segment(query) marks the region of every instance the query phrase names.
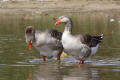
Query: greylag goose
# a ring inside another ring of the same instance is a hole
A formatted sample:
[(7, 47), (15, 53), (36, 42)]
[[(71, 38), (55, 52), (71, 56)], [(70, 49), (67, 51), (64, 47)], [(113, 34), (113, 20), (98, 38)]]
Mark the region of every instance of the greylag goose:
[(57, 60), (60, 60), (60, 56), (63, 50), (63, 45), (62, 47), (61, 39), (62, 33), (57, 31), (57, 30), (52, 29), (50, 30), (35, 30), (35, 28), (31, 26), (28, 26), (25, 31), (26, 44), (27, 42), (29, 45), (29, 49), (31, 50), (32, 48), (32, 44), (37, 50), (38, 51), (39, 51), (41, 56), (43, 56), (43, 61), (47, 60), (46, 59), (46, 57), (56, 57), (57, 55)]
[(72, 23), (71, 19), (66, 16), (60, 16), (55, 24), (56, 25), (61, 24), (59, 23), (63, 23), (65, 24), (65, 28), (63, 33), (61, 41), (63, 46), (64, 50), (68, 52), (68, 54), (72, 55), (73, 56), (78, 59), (78, 64), (83, 63), (84, 63), (85, 60), (93, 54), (95, 54), (98, 49), (99, 44), (102, 40), (103, 36), (103, 34), (98, 36), (93, 36), (86, 34), (82, 34), (72, 35)]

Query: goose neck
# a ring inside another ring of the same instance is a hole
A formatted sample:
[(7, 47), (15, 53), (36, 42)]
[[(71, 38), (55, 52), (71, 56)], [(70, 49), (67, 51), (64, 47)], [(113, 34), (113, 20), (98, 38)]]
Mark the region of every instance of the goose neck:
[(65, 30), (63, 31), (67, 31), (71, 33), (72, 33), (72, 22), (70, 21), (68, 22), (67, 22), (65, 26)]

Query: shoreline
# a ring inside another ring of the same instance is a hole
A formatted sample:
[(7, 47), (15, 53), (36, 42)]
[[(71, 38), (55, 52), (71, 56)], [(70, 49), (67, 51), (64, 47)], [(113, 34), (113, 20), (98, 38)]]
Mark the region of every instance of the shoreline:
[(110, 2), (106, 1), (75, 1), (77, 0), (73, 1), (67, 1), (69, 0), (64, 1), (60, 1), (56, 0), (52, 1), (51, 0), (49, 1), (12, 1), (4, 2), (0, 2), (0, 13), (17, 14), (23, 14), (30, 13), (41, 14), (47, 12), (98, 12), (96, 11), (106, 12), (113, 11), (113, 12), (115, 11), (120, 12), (120, 1), (108, 1)]

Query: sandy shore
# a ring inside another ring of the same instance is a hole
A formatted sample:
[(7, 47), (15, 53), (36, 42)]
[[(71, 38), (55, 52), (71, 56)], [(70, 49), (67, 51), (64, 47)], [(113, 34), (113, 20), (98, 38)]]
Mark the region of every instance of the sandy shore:
[(94, 0), (89, 1), (91, 0), (86, 1), (88, 0), (73, 0), (75, 1), (69, 0), (39, 0), (37, 1), (10, 1), (0, 2), (0, 13), (12, 13), (10, 14), (17, 13), (31, 13), (42, 14), (44, 12), (52, 12), (56, 11), (69, 12), (83, 12), (98, 11), (119, 11), (120, 13), (120, 1), (118, 0), (117, 1), (109, 0), (102, 1)]

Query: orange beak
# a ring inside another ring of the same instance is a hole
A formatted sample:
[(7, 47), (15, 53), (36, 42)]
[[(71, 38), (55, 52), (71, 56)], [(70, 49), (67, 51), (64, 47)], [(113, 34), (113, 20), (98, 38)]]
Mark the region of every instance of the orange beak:
[(55, 24), (56, 25), (60, 24), (61, 23), (59, 18)]
[(28, 46), (30, 51), (31, 49), (32, 51), (32, 44), (30, 42)]

